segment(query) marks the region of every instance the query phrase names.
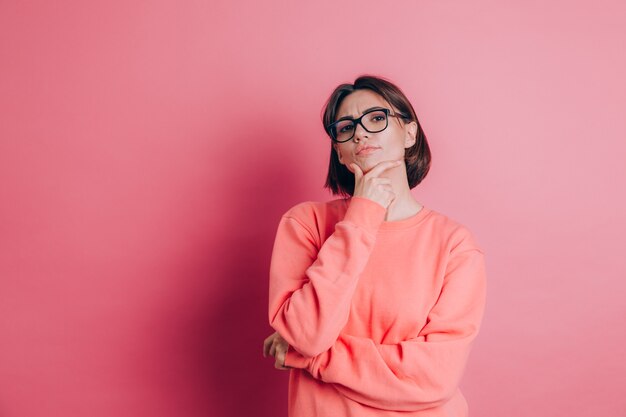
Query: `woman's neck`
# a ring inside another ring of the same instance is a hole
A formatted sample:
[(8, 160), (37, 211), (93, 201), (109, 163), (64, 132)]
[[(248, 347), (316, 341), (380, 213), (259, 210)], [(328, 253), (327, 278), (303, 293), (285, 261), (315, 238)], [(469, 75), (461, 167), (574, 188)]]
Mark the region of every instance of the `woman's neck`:
[(421, 210), (422, 206), (412, 195), (407, 187), (406, 193), (399, 195), (396, 192), (396, 197), (387, 209), (387, 213), (384, 221), (399, 221), (411, 217)]
[(421, 210), (422, 206), (414, 197), (411, 192), (408, 183), (406, 171), (404, 166), (402, 166), (397, 169), (393, 169), (385, 175), (392, 180), (392, 185), (395, 196), (394, 200), (387, 209), (387, 213), (385, 219), (387, 221), (399, 221), (411, 217)]

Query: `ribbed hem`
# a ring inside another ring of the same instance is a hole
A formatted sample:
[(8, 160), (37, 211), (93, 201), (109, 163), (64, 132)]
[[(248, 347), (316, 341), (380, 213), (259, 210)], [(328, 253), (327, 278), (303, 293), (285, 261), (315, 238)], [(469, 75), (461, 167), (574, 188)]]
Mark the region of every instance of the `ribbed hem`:
[[(392, 231), (408, 229), (418, 225), (430, 215), (434, 211), (422, 205), (422, 209), (412, 216), (402, 220), (392, 221), (385, 221), (387, 209), (376, 203), (371, 200), (360, 197), (349, 197), (341, 200), (346, 210), (345, 216), (347, 217), (351, 207), (356, 203), (357, 206), (367, 204), (382, 208), (383, 212), (382, 217), (383, 220), (380, 224), (376, 221), (378, 232)], [(356, 202), (360, 200), (365, 200), (365, 202)], [(375, 208), (370, 208), (370, 210), (375, 210)], [(361, 210), (361, 215), (364, 210)]]
[(385, 231), (402, 230), (410, 228), (415, 226), (421, 223), (432, 211), (428, 208), (423, 206), (417, 213), (412, 216), (402, 220), (392, 221), (384, 221), (382, 225), (380, 226), (379, 231)]
[(386, 208), (379, 204), (371, 200), (361, 197), (352, 197), (349, 202), (349, 204), (343, 220), (356, 225), (364, 229), (373, 234), (375, 234), (384, 221), (386, 214)]
[(307, 358), (302, 355), (293, 349), (293, 347), (289, 346), (287, 351), (285, 357), (284, 365), (288, 367), (294, 368), (305, 369), (308, 367), (309, 363), (313, 358)]

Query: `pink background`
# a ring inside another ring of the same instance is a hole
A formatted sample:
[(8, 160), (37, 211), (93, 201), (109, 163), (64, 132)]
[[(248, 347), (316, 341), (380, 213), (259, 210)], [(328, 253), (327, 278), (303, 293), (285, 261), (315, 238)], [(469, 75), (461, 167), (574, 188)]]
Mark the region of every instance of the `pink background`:
[(431, 174), (414, 192), (420, 202), (469, 226), (487, 253), (489, 287), (486, 316), (462, 384), (473, 416), (626, 416), (626, 313), (625, 198), (626, 163), (626, 7), (622, 1), (375, 1), (257, 2), (0, 1), (0, 415), (4, 417), (98, 416), (286, 416), (287, 377), (261, 356), (261, 342), (270, 332), (266, 312), (269, 259), (279, 215), (300, 201), (333, 199), (323, 188), (330, 145), (319, 124), (322, 105), (334, 87), (363, 73), (381, 74), (397, 82), (413, 101), (434, 153)]

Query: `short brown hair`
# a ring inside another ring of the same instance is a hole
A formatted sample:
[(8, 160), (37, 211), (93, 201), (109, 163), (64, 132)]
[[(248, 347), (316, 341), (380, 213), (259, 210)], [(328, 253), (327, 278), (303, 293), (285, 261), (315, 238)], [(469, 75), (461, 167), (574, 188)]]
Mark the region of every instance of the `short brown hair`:
[[(327, 126), (336, 121), (337, 111), (344, 99), (356, 90), (370, 90), (379, 95), (406, 117), (402, 119), (408, 122), (415, 121), (418, 128), (416, 138), (416, 143), (405, 151), (405, 161), (408, 181), (410, 189), (416, 187), (426, 176), (430, 168), (431, 158), (430, 149), (424, 132), (421, 126), (411, 103), (401, 90), (391, 82), (381, 77), (364, 75), (357, 78), (353, 84), (341, 84), (333, 92), (326, 103), (322, 118), (325, 131), (331, 137)], [(328, 174), (324, 187), (330, 189), (334, 195), (352, 196), (354, 192), (354, 174), (347, 169), (344, 165), (340, 163), (336, 152), (331, 142), (331, 148)]]

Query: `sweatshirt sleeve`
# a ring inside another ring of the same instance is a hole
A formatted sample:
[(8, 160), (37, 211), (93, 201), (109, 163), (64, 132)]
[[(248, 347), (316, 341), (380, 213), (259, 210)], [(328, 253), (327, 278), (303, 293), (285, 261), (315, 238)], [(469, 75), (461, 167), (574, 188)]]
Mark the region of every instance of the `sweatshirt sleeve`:
[(289, 344), (291, 348), (308, 357), (313, 357), (329, 349), (335, 341), (348, 320), (351, 300), (360, 276), (366, 265), (375, 243), (376, 234), (386, 215), (386, 210), (382, 205), (365, 198), (353, 197), (343, 219), (336, 223), (334, 233), (330, 235), (320, 247), (316, 242), (319, 238), (298, 218), (290, 211), (281, 218), (275, 239), (270, 265), (269, 320), (271, 325)]
[(309, 358), (289, 350), (285, 362), (287, 366), (305, 368), (316, 378), (334, 385), (337, 390), (350, 399), (375, 408), (399, 411), (415, 411), (430, 408), (446, 402), (455, 392), (460, 382), (473, 341), (478, 332), (484, 311), (486, 288), (486, 282), (483, 251), (476, 248), (465, 248), (454, 253), (447, 264), (443, 287), (439, 299), (428, 315), (427, 323), (417, 337), (394, 344), (378, 344), (370, 339), (342, 334), (329, 350), (313, 358)]

